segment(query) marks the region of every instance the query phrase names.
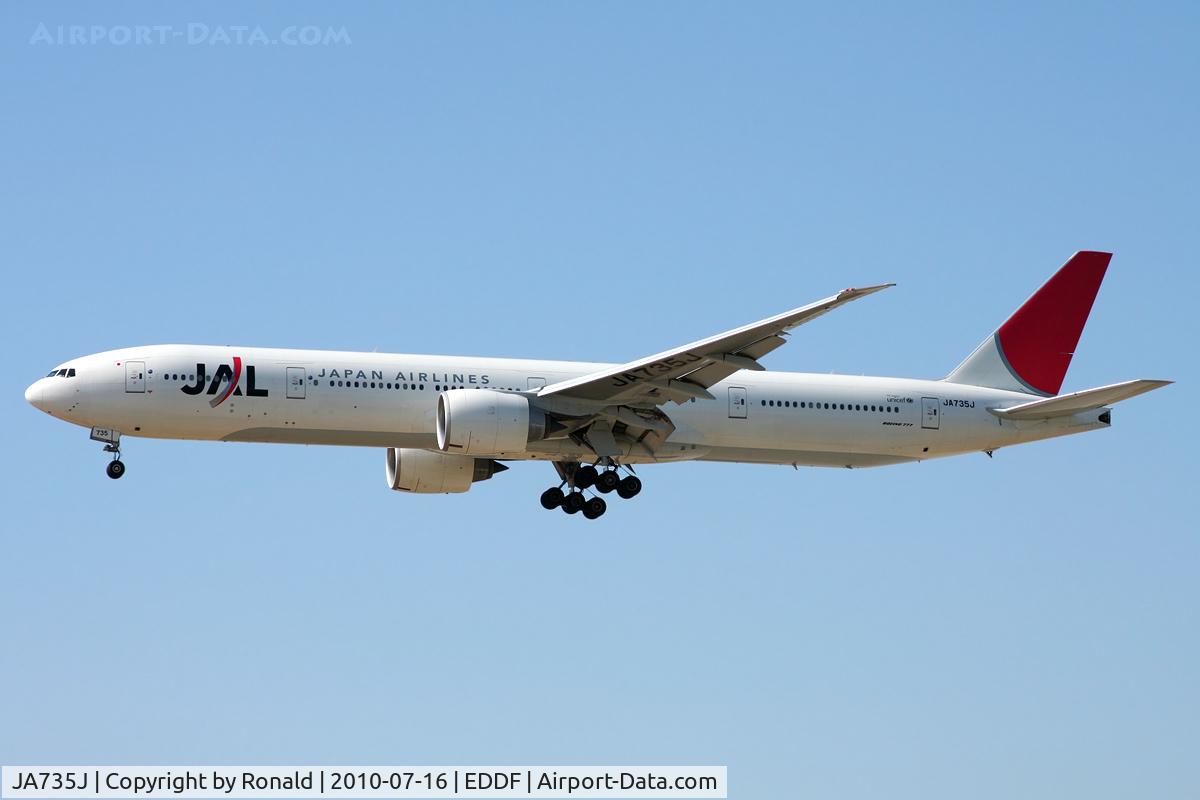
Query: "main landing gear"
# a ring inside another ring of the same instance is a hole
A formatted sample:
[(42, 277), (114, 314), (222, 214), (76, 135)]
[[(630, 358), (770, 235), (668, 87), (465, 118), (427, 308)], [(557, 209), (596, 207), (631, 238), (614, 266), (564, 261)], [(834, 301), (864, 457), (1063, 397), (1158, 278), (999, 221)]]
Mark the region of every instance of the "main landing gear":
[(555, 467), (562, 479), (559, 485), (547, 489), (540, 497), (541, 506), (549, 511), (558, 508), (571, 515), (581, 513), (588, 519), (595, 519), (603, 515), (607, 509), (607, 503), (601, 496), (588, 497), (583, 493), (591, 488), (602, 495), (615, 491), (622, 499), (630, 499), (640, 493), (643, 482), (626, 467), (630, 474), (622, 478), (618, 472), (617, 464), (607, 463), (601, 471), (595, 465), (581, 465), (576, 462), (555, 462)]

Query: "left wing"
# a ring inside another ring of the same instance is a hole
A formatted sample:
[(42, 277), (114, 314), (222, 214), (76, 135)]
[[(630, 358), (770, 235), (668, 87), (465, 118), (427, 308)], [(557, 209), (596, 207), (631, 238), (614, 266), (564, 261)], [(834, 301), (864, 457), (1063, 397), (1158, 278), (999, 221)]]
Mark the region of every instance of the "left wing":
[(844, 304), (894, 285), (885, 284), (859, 289), (850, 288), (828, 298), (733, 330), (635, 361), (543, 387), (537, 397), (558, 397), (616, 405), (652, 407), (670, 401), (682, 403), (696, 397), (712, 398), (707, 388), (741, 369), (763, 370), (757, 359), (783, 345), (788, 331)]

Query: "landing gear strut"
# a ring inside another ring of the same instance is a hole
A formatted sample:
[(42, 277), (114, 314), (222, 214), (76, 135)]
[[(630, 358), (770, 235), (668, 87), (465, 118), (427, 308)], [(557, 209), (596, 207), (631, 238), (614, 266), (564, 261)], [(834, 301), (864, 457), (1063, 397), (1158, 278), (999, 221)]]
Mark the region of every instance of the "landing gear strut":
[(586, 519), (597, 519), (607, 511), (607, 503), (602, 497), (585, 495), (585, 491), (592, 489), (601, 494), (607, 494), (615, 491), (622, 499), (629, 499), (637, 495), (642, 489), (642, 483), (627, 465), (624, 469), (631, 473), (623, 478), (619, 474), (617, 464), (607, 459), (601, 462), (602, 470), (595, 465), (583, 464), (576, 462), (553, 462), (561, 480), (559, 485), (551, 487), (541, 494), (540, 500), (541, 506), (549, 511), (559, 507), (567, 514), (582, 513)]

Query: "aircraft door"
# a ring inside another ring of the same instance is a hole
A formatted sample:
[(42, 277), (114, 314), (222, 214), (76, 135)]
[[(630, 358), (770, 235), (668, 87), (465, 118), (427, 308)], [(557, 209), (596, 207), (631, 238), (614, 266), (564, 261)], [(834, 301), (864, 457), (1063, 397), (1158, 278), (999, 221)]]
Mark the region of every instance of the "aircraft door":
[(922, 397), (922, 428), (936, 430), (940, 428), (939, 404), (938, 398), (932, 397)]
[(305, 399), (306, 395), (306, 369), (303, 367), (286, 367), (286, 397), (289, 399)]
[(145, 378), (145, 362), (141, 361), (127, 361), (125, 364), (126, 369), (125, 378), (125, 391), (128, 393), (144, 393), (146, 381)]
[(747, 390), (743, 387), (729, 387), (729, 418), (734, 419), (746, 419), (748, 406), (747, 397)]

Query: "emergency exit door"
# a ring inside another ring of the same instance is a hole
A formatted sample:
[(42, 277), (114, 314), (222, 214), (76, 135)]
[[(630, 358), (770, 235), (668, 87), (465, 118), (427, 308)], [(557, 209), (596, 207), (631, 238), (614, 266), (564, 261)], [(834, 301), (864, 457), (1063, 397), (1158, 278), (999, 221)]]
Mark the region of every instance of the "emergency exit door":
[(290, 399), (305, 399), (306, 395), (306, 369), (303, 367), (286, 367), (286, 397)]
[(729, 418), (743, 419), (747, 418), (747, 390), (743, 387), (729, 387)]
[(932, 397), (922, 397), (922, 429), (940, 429), (939, 402), (938, 398)]
[(129, 361), (125, 363), (126, 372), (125, 379), (125, 391), (128, 393), (145, 393), (145, 362), (141, 361)]

